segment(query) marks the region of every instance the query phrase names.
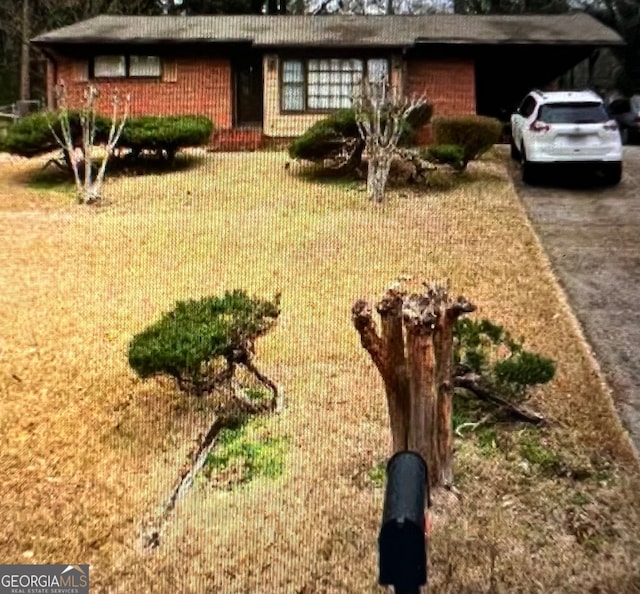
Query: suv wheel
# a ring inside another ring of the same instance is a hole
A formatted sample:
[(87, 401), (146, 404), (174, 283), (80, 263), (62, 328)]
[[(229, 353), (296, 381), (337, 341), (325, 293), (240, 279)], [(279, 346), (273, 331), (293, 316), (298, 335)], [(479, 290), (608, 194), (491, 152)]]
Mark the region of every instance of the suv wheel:
[(622, 173), (622, 162), (612, 162), (614, 163), (609, 163), (605, 166), (604, 175), (604, 180), (607, 185), (617, 185), (621, 181)]
[(536, 184), (536, 177), (534, 173), (534, 165), (527, 160), (524, 146), (523, 145), (520, 151), (520, 157), (522, 173), (522, 180), (525, 184), (532, 185)]

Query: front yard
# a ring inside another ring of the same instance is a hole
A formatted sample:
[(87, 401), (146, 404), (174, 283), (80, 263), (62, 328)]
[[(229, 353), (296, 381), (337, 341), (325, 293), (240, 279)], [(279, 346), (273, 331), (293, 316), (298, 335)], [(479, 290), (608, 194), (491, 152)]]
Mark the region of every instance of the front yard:
[[(514, 425), (469, 433), (456, 441), (456, 480), (462, 498), (436, 510), (430, 552), (430, 592), (630, 592), (640, 590), (640, 478), (634, 453), (504, 170), (499, 154), (471, 165), (468, 181), (452, 191), (395, 195), (382, 207), (371, 206), (358, 184), (313, 184), (286, 171), (284, 153), (204, 155), (183, 172), (108, 180), (105, 191), (112, 203), (101, 208), (81, 207), (54, 187), (27, 185), (44, 160), (0, 162), (0, 432), (4, 443), (0, 453), (0, 561), (4, 563), (90, 563), (92, 592), (126, 593), (281, 592), (383, 592), (377, 584), (377, 535), (384, 493), (374, 469), (388, 457), (389, 439), (383, 387), (350, 322), (350, 308), (357, 298), (377, 299), (389, 282), (401, 275), (445, 282), (480, 306), (477, 315), (494, 319), (559, 364), (555, 381), (534, 393), (529, 405), (551, 421), (543, 430)], [(126, 364), (129, 340), (178, 300), (217, 294), (236, 287), (268, 298), (281, 291), (282, 314), (276, 330), (257, 343), (259, 363), (285, 388), (285, 413), (264, 419), (262, 431), (289, 444), (280, 478), (260, 477), (232, 491), (201, 479), (174, 510), (159, 548), (149, 554), (138, 547), (140, 524), (166, 497), (191, 446), (214, 415), (211, 404), (181, 396), (167, 380), (138, 381)]]

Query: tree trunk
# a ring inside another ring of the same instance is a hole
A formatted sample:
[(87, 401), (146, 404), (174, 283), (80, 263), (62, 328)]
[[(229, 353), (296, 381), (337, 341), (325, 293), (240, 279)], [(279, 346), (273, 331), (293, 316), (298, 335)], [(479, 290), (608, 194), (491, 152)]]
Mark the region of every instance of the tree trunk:
[(31, 28), (30, 23), (30, 0), (22, 0), (21, 46), (20, 75), (20, 99), (25, 101), (30, 99), (30, 32)]
[(387, 354), (385, 380), (385, 388), (390, 419), (393, 451), (402, 451), (408, 448), (407, 438), (408, 432), (407, 421), (409, 417), (409, 402), (408, 373), (404, 350), (403, 325), (401, 316), (402, 298), (400, 294), (388, 291), (386, 297), (382, 299), (376, 308), (381, 317), (382, 338)]
[(382, 324), (382, 332), (379, 336), (371, 314), (371, 308), (365, 301), (357, 301), (352, 310), (353, 323), (360, 335), (362, 346), (367, 350), (380, 373), (385, 385), (394, 453), (408, 449), (420, 453), (427, 463), (430, 488), (452, 486), (452, 457), (453, 441), (452, 408), (453, 380), (452, 376), (453, 328), (456, 319), (464, 313), (474, 311), (476, 307), (463, 298), (453, 302), (444, 288), (434, 286), (423, 292), (409, 295), (401, 286), (390, 287), (377, 305)]
[(406, 333), (406, 346), (410, 380), (410, 394), (411, 402), (408, 438), (408, 450), (419, 452), (427, 463), (429, 470), (429, 484), (430, 488), (437, 486), (436, 477), (440, 475), (440, 462), (439, 458), (437, 414), (437, 392), (435, 388), (435, 364), (433, 342), (433, 336), (429, 328), (417, 320), (413, 319), (405, 323)]
[(391, 155), (381, 154), (374, 154), (369, 156), (368, 163), (367, 189), (369, 198), (376, 203), (382, 203), (384, 199), (385, 191), (391, 164)]

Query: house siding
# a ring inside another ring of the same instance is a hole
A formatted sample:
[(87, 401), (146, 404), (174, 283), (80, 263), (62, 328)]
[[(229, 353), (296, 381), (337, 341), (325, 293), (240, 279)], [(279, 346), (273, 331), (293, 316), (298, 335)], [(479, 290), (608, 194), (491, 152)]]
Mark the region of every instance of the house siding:
[[(233, 97), (232, 68), (229, 60), (221, 58), (184, 57), (165, 62), (165, 76), (161, 79), (139, 79), (123, 78), (92, 81), (106, 98), (115, 90), (131, 94), (130, 115), (165, 115), (200, 114), (211, 118), (219, 132), (212, 137), (212, 146), (222, 149), (255, 148), (260, 145), (260, 135), (248, 139), (229, 136), (227, 143), (224, 134), (233, 134)], [(474, 59), (411, 58), (404, 62), (399, 56), (391, 56), (391, 83), (404, 89), (408, 95), (425, 95), (433, 103), (435, 116), (475, 114), (476, 110)], [(286, 114), (280, 110), (279, 58), (278, 54), (266, 54), (263, 59), (264, 136), (275, 139), (296, 137), (317, 121), (325, 117), (327, 113)], [(69, 105), (75, 108), (81, 104), (87, 81), (86, 61), (59, 59), (56, 67), (49, 70), (50, 80), (64, 81), (67, 88)], [(426, 144), (432, 140), (431, 126), (427, 126), (419, 132), (419, 141)], [(108, 101), (102, 100), (98, 109), (107, 116), (111, 110)]]
[[(438, 59), (408, 59), (406, 66), (406, 91), (408, 95), (420, 95), (424, 94), (434, 107), (434, 117), (443, 116), (469, 115), (476, 113), (475, 72), (474, 59), (452, 59), (440, 58)], [(432, 133), (431, 126), (426, 126), (418, 133), (418, 141), (425, 144), (432, 141)]]
[[(110, 115), (110, 106), (107, 97), (116, 90), (131, 95), (130, 112), (131, 116), (152, 115), (181, 115), (194, 114), (208, 116), (218, 130), (231, 129), (233, 121), (231, 67), (229, 60), (217, 58), (193, 58), (171, 59), (166, 65), (176, 72), (169, 80), (155, 79), (116, 78), (103, 80), (97, 79), (90, 81), (101, 92), (103, 99), (99, 105), (98, 110), (105, 115)], [(67, 89), (69, 106), (74, 107), (81, 105), (83, 100), (83, 93), (88, 81), (78, 74), (80, 67), (87, 62), (60, 59), (57, 68), (57, 83), (64, 81)]]

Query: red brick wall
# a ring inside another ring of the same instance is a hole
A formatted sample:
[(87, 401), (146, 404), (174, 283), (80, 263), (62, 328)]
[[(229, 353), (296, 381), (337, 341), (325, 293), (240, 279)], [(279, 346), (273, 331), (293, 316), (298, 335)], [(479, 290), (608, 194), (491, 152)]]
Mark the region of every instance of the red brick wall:
[[(123, 78), (90, 80), (101, 92), (103, 97), (98, 110), (109, 116), (109, 105), (106, 99), (114, 89), (131, 94), (130, 112), (132, 116), (143, 115), (170, 115), (195, 114), (209, 116), (219, 130), (232, 128), (233, 113), (232, 102), (231, 68), (229, 60), (220, 58), (184, 58), (175, 60), (177, 75), (174, 82), (155, 79), (131, 79)], [(78, 106), (82, 101), (82, 94), (88, 83), (77, 74), (82, 68), (82, 64), (76, 61), (59, 59), (57, 70), (57, 80), (64, 80), (67, 88), (70, 106)]]
[[(434, 107), (434, 116), (467, 115), (476, 113), (475, 80), (475, 67), (473, 59), (411, 59), (407, 62), (406, 79), (406, 91), (408, 95), (416, 94), (420, 95), (424, 93)], [(432, 139), (431, 127), (427, 126), (418, 133), (418, 140), (423, 143), (429, 143)]]

